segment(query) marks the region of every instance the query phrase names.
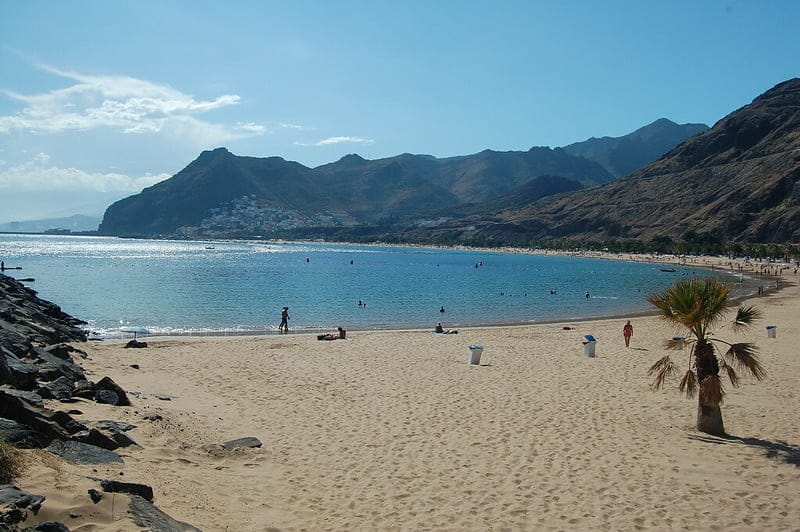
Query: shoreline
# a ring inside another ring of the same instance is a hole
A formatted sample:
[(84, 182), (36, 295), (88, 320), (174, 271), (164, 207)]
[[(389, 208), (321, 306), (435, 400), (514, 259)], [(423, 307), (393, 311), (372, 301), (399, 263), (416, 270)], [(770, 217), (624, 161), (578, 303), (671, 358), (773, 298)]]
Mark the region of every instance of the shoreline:
[[(693, 256), (691, 259), (704, 261), (687, 263), (685, 258), (677, 256), (658, 256), (634, 254), (616, 254), (604, 252), (587, 252), (591, 254), (551, 251), (542, 253), (534, 249), (511, 251), (504, 248), (492, 249), (432, 246), (407, 246), (394, 245), (390, 247), (455, 250), (538, 255), (555, 255), (569, 257), (670, 265), (696, 268), (730, 276), (740, 275), (745, 278), (750, 289), (738, 294), (736, 292), (736, 283), (732, 283), (734, 290), (730, 302), (731, 306), (758, 296), (755, 285), (759, 283), (758, 272), (751, 270), (734, 269), (737, 266), (754, 266), (742, 259), (729, 259), (725, 257), (705, 256)], [(583, 316), (556, 318), (547, 318), (527, 321), (501, 320), (494, 322), (474, 322), (462, 323), (448, 322), (448, 328), (474, 329), (479, 328), (512, 327), (577, 323), (581, 322), (652, 316), (657, 311), (646, 308), (629, 312), (617, 312), (592, 316)], [(201, 331), (196, 330), (148, 333), (140, 334), (141, 338), (168, 338), (266, 336), (284, 336), (275, 329), (254, 329), (215, 330)], [(364, 327), (350, 325), (347, 330), (353, 332), (388, 331), (426, 331), (427, 327), (409, 325)], [(334, 326), (311, 326), (294, 329), (290, 328), (290, 334), (296, 335), (325, 333), (334, 330)], [(102, 338), (89, 338), (93, 340), (121, 340), (127, 332)], [(764, 291), (764, 296), (776, 293), (781, 288), (774, 288), (771, 283)], [(760, 280), (774, 283), (777, 277), (771, 276)], [(330, 243), (340, 245), (364, 246), (362, 244)], [(726, 266), (726, 262), (731, 262), (733, 266)]]

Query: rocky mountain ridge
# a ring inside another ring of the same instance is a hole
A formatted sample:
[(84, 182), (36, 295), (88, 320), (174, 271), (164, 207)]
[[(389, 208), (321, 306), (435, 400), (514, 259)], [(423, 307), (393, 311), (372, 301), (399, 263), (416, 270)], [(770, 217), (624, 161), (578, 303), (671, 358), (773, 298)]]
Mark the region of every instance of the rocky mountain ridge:
[(512, 226), (511, 233), (518, 234), (523, 227), (528, 239), (560, 237), (599, 240), (614, 238), (651, 239), (661, 237), (676, 239), (689, 232), (706, 233), (722, 241), (761, 242), (800, 242), (800, 77), (779, 84), (719, 121), (712, 128), (693, 137), (673, 149), (658, 160), (622, 179), (593, 188), (533, 202), (521, 208), (505, 211), (500, 218)]
[(657, 159), (688, 138), (709, 129), (706, 124), (687, 124), (679, 125), (665, 118), (661, 118), (622, 137), (612, 137), (592, 138), (582, 142), (574, 143), (563, 148), (567, 153), (585, 158), (597, 162), (616, 178), (625, 176)]
[[(404, 154), (384, 159), (368, 160), (354, 154), (348, 155), (338, 161), (311, 169), (279, 157), (260, 158), (235, 156), (223, 148), (206, 151), (174, 177), (109, 206), (99, 230), (101, 234), (125, 236), (232, 237), (277, 236), (283, 232), (319, 228), (351, 228), (375, 226), (402, 228), (414, 223), (442, 219), (456, 219), (483, 209), (502, 210), (501, 198), (513, 198), (512, 203), (608, 182), (615, 177), (600, 164), (581, 156), (572, 155), (562, 148), (533, 147), (527, 151), (502, 152), (487, 150), (471, 155), (438, 159), (427, 155)], [(558, 178), (538, 182), (546, 185), (538, 192), (530, 190), (543, 175)], [(673, 124), (680, 135), (689, 133), (684, 127)], [(662, 122), (659, 129), (669, 129), (670, 125)], [(524, 191), (523, 198), (515, 196), (516, 191)]]

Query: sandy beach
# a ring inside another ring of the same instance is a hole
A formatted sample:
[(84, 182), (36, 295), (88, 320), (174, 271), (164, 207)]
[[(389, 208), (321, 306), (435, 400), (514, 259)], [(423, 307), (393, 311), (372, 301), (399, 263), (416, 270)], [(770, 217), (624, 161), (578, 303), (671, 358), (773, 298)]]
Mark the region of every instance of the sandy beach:
[[(563, 530), (689, 529), (694, 530), (800, 530), (800, 356), (800, 289), (790, 270), (780, 291), (749, 301), (765, 314), (748, 333), (736, 334), (723, 326), (716, 333), (722, 339), (755, 341), (768, 376), (760, 383), (746, 377), (736, 390), (727, 383), (723, 414), (730, 439), (711, 438), (694, 430), (696, 403), (677, 394), (677, 378), (664, 391), (650, 391), (647, 369), (666, 352), (662, 342), (679, 332), (655, 317), (635, 317), (631, 348), (624, 348), (621, 319), (527, 326), (461, 329), (457, 335), (437, 335), (430, 331), (352, 332), (347, 339), (325, 342), (310, 334), (253, 337), (147, 338), (148, 349), (123, 349), (123, 342), (93, 342), (81, 346), (91, 358), (80, 362), (93, 381), (109, 375), (131, 395), (131, 407), (115, 407), (82, 400), (69, 406), (47, 401), (52, 408), (81, 410), (81, 421), (108, 419), (130, 422), (138, 427), (127, 433), (140, 445), (118, 450), (126, 463), (112, 466), (78, 466), (41, 453), (34, 453), (34, 465), (18, 486), (48, 498), (35, 522), (58, 518), (73, 530), (137, 530), (124, 516), (127, 497), (117, 494), (93, 506), (85, 491), (97, 485), (86, 476), (102, 476), (153, 485), (156, 505), (174, 518), (207, 530)], [(246, 436), (259, 438), (262, 448), (223, 451), (220, 443)], [(587, 333), (598, 338), (595, 359), (584, 356), (582, 338)], [(467, 364), (471, 344), (484, 345), (480, 366)], [(766, 324), (778, 325), (777, 338), (767, 338)], [(688, 362), (688, 351), (674, 353), (677, 362)]]

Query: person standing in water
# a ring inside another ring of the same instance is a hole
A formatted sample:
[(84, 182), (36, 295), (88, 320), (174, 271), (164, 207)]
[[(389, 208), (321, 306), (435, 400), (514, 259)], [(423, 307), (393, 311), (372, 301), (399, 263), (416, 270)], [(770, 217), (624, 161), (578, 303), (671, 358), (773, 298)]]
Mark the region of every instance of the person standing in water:
[(629, 347), (631, 336), (632, 338), (633, 332), (633, 327), (629, 319), (626, 324), (623, 328), (623, 334), (626, 347)]
[(279, 332), (288, 333), (288, 322), (289, 318), (288, 311), (289, 307), (283, 307), (281, 314), (281, 321), (279, 327)]

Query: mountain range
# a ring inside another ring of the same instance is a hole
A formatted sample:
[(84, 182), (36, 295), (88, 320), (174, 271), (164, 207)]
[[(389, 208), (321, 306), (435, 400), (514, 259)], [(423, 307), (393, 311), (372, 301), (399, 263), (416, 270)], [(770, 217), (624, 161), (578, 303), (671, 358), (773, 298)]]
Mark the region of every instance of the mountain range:
[(678, 125), (668, 119), (662, 118), (623, 137), (613, 137), (591, 138), (585, 141), (571, 144), (563, 148), (570, 155), (580, 156), (598, 163), (616, 178), (625, 176), (657, 159), (688, 138), (709, 129), (706, 124), (688, 124)]
[(800, 77), (779, 84), (721, 120), (710, 129), (693, 136), (650, 164), (621, 179), (594, 188), (534, 201), (527, 205), (506, 209), (499, 217), (503, 223), (483, 226), (483, 230), (501, 240), (522, 234), (530, 240), (565, 237), (600, 240), (619, 238), (651, 239), (656, 238), (678, 239), (688, 234), (706, 234), (719, 241), (758, 242), (800, 242)]
[(123, 236), (216, 237), (323, 237), (334, 233), (346, 239), (351, 235), (435, 227), (471, 216), (482, 216), (528, 205), (539, 198), (608, 183), (637, 160), (648, 162), (680, 141), (708, 127), (697, 124), (680, 125), (663, 118), (624, 137), (592, 139), (563, 148), (533, 147), (526, 151), (484, 151), (470, 155), (445, 158), (408, 154), (368, 161), (355, 153), (314, 169), (277, 157), (260, 158), (236, 156), (224, 148), (207, 151), (171, 178), (109, 206), (99, 229), (101, 234)]

